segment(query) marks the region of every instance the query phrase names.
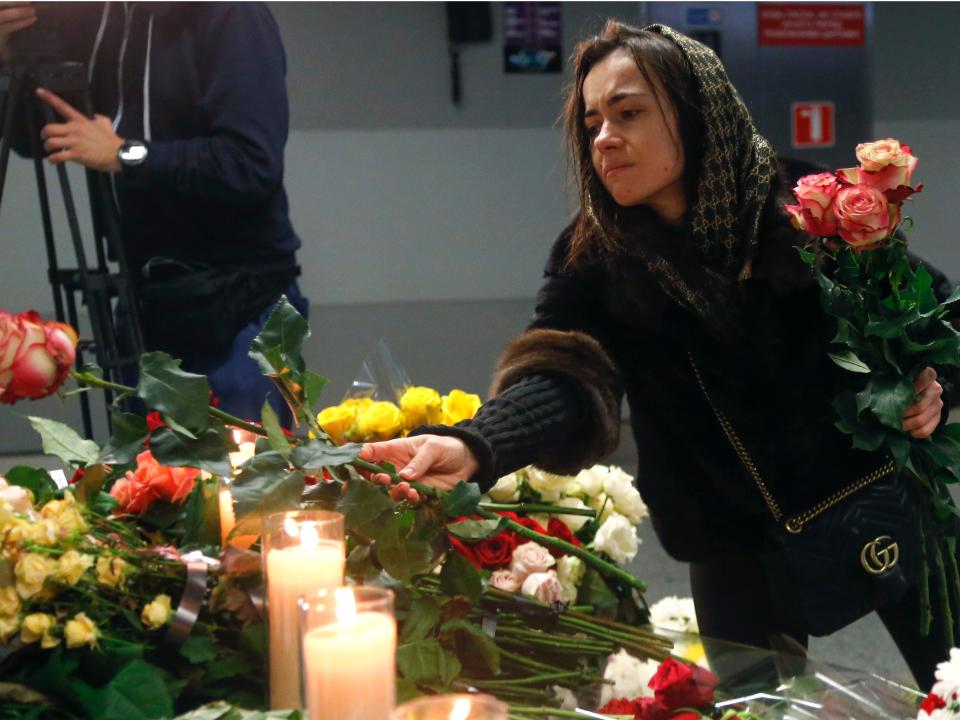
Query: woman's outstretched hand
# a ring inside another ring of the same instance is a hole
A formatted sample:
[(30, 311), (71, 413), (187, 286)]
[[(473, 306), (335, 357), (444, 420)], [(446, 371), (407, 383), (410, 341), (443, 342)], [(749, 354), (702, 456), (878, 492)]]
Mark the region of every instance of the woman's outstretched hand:
[[(473, 454), (462, 440), (453, 437), (433, 435), (420, 435), (412, 437), (364, 444), (358, 458), (374, 463), (390, 462), (397, 467), (399, 476), (407, 481), (415, 481), (447, 492), (462, 481), (469, 480), (479, 466)], [(420, 494), (405, 481), (389, 487), (390, 496), (396, 501), (404, 499), (414, 502), (420, 501)], [(389, 485), (392, 479), (385, 473), (373, 473), (369, 478), (374, 482)]]
[(931, 436), (939, 424), (943, 405), (941, 397), (943, 389), (938, 381), (936, 371), (928, 366), (918, 376), (914, 384), (914, 388), (917, 395), (917, 401), (904, 410), (902, 429), (914, 438), (923, 439)]

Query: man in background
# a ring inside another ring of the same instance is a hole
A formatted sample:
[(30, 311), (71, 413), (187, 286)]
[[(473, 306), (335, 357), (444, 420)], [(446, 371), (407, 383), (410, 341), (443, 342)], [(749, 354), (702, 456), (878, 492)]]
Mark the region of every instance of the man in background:
[(140, 301), (139, 313), (147, 350), (163, 350), (183, 360), (183, 369), (207, 375), (224, 411), (256, 420), (265, 396), (283, 416), (280, 397), (246, 352), (282, 293), (306, 316), (307, 303), (298, 290), (295, 253), (301, 243), (290, 222), (283, 180), (283, 153), (289, 128), (285, 55), (277, 25), (263, 3), (106, 3), (5, 3), (0, 6), (0, 43), (15, 46), (47, 22), (56, 22), (58, 59), (82, 61), (89, 71), (95, 117), (89, 118), (46, 88), (37, 90), (37, 97), (56, 111), (59, 121), (46, 124), (41, 134), (50, 163), (72, 162), (109, 174), (127, 260)]

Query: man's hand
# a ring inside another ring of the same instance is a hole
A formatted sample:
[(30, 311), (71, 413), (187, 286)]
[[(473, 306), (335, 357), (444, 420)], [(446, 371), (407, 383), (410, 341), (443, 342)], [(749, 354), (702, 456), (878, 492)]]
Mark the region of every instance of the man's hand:
[(5, 51), (10, 35), (32, 25), (36, 22), (36, 11), (29, 2), (0, 2), (0, 52)]
[(74, 161), (88, 168), (105, 172), (119, 172), (123, 169), (116, 154), (125, 141), (113, 129), (111, 121), (107, 116), (95, 115), (93, 119), (87, 117), (61, 98), (46, 89), (40, 88), (36, 90), (38, 98), (52, 107), (66, 121), (59, 123), (48, 123), (41, 132), (50, 163), (57, 165), (67, 161)]
[(914, 384), (914, 388), (917, 395), (917, 401), (905, 409), (902, 424), (903, 430), (915, 438), (922, 439), (930, 437), (940, 423), (943, 402), (941, 398), (943, 388), (937, 380), (936, 370), (927, 366), (918, 376)]

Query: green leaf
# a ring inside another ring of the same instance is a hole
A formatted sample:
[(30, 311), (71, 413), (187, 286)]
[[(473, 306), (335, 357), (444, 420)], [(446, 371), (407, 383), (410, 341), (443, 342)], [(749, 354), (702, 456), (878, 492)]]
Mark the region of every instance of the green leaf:
[(57, 486), (47, 471), (26, 466), (15, 466), (4, 474), (9, 484), (25, 488), (33, 494), (37, 505), (42, 505), (57, 496)]
[(474, 482), (462, 481), (443, 497), (443, 503), (444, 509), (448, 516), (453, 517), (471, 516), (475, 513), (481, 497), (479, 486)]
[(900, 337), (908, 325), (920, 318), (920, 314), (915, 308), (894, 318), (882, 320), (874, 320), (867, 323), (864, 328), (864, 336), (870, 336), (892, 338)]
[(449, 596), (463, 596), (468, 598), (471, 602), (476, 603), (483, 591), (482, 579), (478, 570), (458, 552), (452, 550), (448, 554), (442, 568), (440, 576), (440, 586), (443, 593)]
[(384, 488), (376, 486), (365, 480), (352, 480), (345, 483), (346, 490), (337, 505), (337, 511), (345, 515), (345, 526), (352, 529), (359, 528), (376, 519), (388, 511), (392, 512), (394, 505), (392, 501)]
[(217, 657), (212, 638), (205, 635), (191, 635), (181, 646), (179, 652), (185, 658), (192, 664), (198, 664), (212, 661)]
[(44, 453), (58, 457), (65, 463), (73, 466), (95, 464), (100, 454), (99, 446), (95, 442), (82, 438), (71, 428), (63, 423), (45, 418), (28, 416), (28, 420), (40, 436)]
[(148, 429), (145, 418), (138, 415), (113, 410), (112, 415), (113, 433), (108, 443), (102, 450), (97, 460), (98, 463), (123, 465), (133, 463), (139, 453), (145, 450), (144, 443), (148, 434)]
[(303, 375), (303, 385), (304, 399), (308, 410), (315, 413), (319, 400), (322, 391), (329, 381), (329, 379), (307, 369)]
[(617, 597), (599, 572), (592, 568), (588, 568), (585, 573), (584, 578), (580, 586), (577, 599), (578, 604), (590, 605), (599, 610), (610, 608), (618, 604)]
[(234, 532), (240, 534), (260, 533), (262, 517), (269, 513), (292, 510), (298, 507), (300, 498), (304, 487), (304, 476), (300, 471), (289, 472), (287, 464), (278, 453), (264, 453), (256, 456), (249, 461), (243, 470), (231, 483), (230, 490), (235, 505), (236, 525)]
[(352, 443), (341, 446), (336, 446), (320, 440), (312, 440), (293, 449), (291, 461), (294, 466), (307, 470), (317, 470), (329, 466), (335, 466), (344, 465), (355, 460), (362, 447), (361, 443)]
[(828, 353), (828, 355), (833, 362), (842, 368), (849, 371), (859, 373), (871, 373), (870, 367), (865, 363), (853, 352), (849, 350), (841, 353)]
[(913, 383), (907, 378), (871, 378), (865, 389), (857, 393), (857, 409), (861, 413), (865, 410), (870, 410), (877, 419), (885, 426), (898, 431), (902, 428), (903, 413), (907, 406), (914, 402), (915, 394)]
[(276, 414), (268, 401), (265, 401), (261, 410), (261, 417), (263, 426), (268, 434), (268, 440), (272, 449), (281, 455), (285, 460), (289, 460), (292, 450), (291, 446), (283, 432)]
[(249, 674), (253, 669), (250, 662), (245, 658), (239, 655), (228, 655), (218, 658), (216, 663), (211, 664), (206, 667), (203, 677), (204, 683), (213, 683), (227, 679)]
[(446, 528), (449, 533), (461, 539), (468, 541), (475, 541), (482, 540), (497, 534), (507, 525), (507, 518), (502, 517), (498, 519), (468, 520), (457, 523), (450, 523)]
[(147, 406), (162, 412), (168, 423), (172, 421), (197, 435), (210, 427), (209, 409), (210, 389), (206, 376), (188, 373), (180, 369), (181, 361), (173, 358), (162, 352), (150, 352), (142, 355), (140, 359), (140, 376), (137, 393)]
[(501, 653), (495, 642), (475, 624), (462, 619), (454, 619), (446, 622), (440, 628), (441, 634), (454, 633), (456, 637), (456, 646), (460, 657), (480, 660), (488, 672), (495, 675), (500, 672)]
[(91, 717), (100, 720), (148, 720), (154, 718), (172, 717), (173, 713), (173, 700), (163, 679), (163, 673), (158, 667), (142, 660), (134, 660), (120, 671), (106, 687), (90, 692), (83, 704)]
[(895, 462), (897, 470), (901, 470), (904, 467), (910, 456), (911, 442), (909, 437), (905, 435), (893, 433), (889, 433), (887, 443), (888, 448)]
[(302, 357), (302, 347), (305, 340), (310, 334), (307, 322), (289, 302), (284, 295), (275, 307), (261, 331), (253, 341), (248, 355), (256, 361), (263, 372), (268, 375), (283, 375), (292, 373), (295, 378), (299, 378), (305, 369)]
[(413, 599), (401, 627), (400, 638), (400, 643), (406, 643), (425, 638), (433, 629), (440, 618), (440, 606), (434, 598), (429, 596), (421, 596)]
[(217, 545), (221, 544), (219, 501), (219, 480), (215, 479), (198, 480), (195, 484), (184, 505), (185, 515), (183, 525), (183, 538), (180, 545), (187, 546), (202, 546)]
[(414, 575), (427, 572), (434, 566), (434, 557), (433, 550), (429, 542), (413, 538), (406, 534), (399, 525), (399, 519), (385, 513), (385, 517), (376, 522), (375, 545), (376, 558), (385, 570), (393, 577), (403, 582), (407, 581)]
[(229, 476), (232, 472), (224, 439), (217, 430), (211, 428), (200, 433), (196, 439), (191, 439), (177, 433), (170, 428), (158, 428), (151, 436), (150, 450), (159, 463), (174, 467), (192, 467), (206, 470), (216, 475)]
[(417, 683), (433, 680), (440, 680), (444, 685), (448, 685), (450, 681), (459, 675), (461, 668), (460, 664), (455, 655), (443, 649), (435, 639), (423, 639), (399, 645), (397, 649), (397, 667), (403, 677), (412, 682)]

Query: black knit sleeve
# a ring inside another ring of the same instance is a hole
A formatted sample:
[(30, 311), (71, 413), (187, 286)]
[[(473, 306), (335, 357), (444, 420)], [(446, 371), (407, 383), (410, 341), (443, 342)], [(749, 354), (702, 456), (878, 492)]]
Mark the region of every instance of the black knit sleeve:
[(410, 435), (434, 434), (458, 437), (466, 444), (479, 462), (479, 468), (471, 479), (485, 491), (500, 477), (529, 464), (542, 463), (558, 448), (563, 446), (576, 431), (578, 422), (582, 414), (579, 394), (569, 382), (557, 377), (546, 375), (531, 375), (511, 386), (482, 406), (474, 418), (453, 426), (427, 425), (415, 429)]

